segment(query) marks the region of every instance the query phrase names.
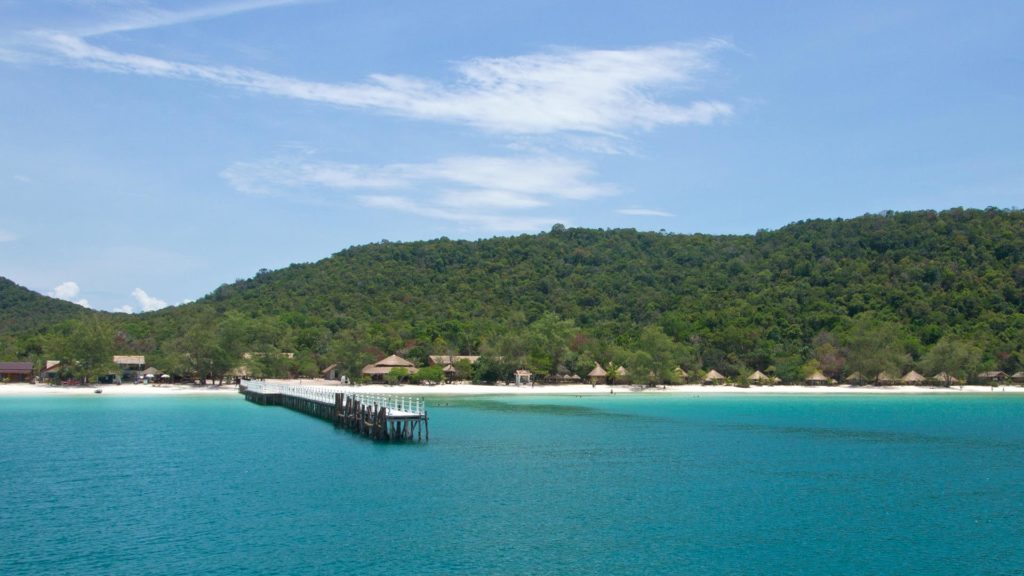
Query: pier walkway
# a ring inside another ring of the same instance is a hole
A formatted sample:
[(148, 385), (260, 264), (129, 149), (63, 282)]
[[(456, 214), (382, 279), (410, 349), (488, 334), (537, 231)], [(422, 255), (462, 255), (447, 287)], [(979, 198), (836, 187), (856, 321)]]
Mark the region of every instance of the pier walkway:
[(386, 395), (353, 393), (341, 387), (308, 385), (250, 380), (242, 380), (239, 389), (247, 401), (266, 406), (283, 406), (331, 422), (336, 426), (344, 428), (378, 441), (405, 441), (429, 439), (428, 417), (423, 399)]

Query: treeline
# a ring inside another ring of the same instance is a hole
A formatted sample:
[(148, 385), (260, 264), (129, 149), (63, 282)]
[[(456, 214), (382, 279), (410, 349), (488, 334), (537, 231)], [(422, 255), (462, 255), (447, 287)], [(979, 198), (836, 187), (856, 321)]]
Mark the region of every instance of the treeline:
[[(818, 368), (837, 380), (857, 370), (869, 378), (880, 372), (943, 371), (964, 375), (991, 368), (1013, 373), (1024, 367), (1024, 214), (1020, 210), (951, 210), (940, 212), (885, 213), (846, 220), (811, 220), (747, 236), (684, 235), (554, 227), (549, 233), (475, 241), (384, 242), (348, 249), (318, 263), (296, 265), (225, 285), (193, 304), (138, 316), (105, 315), (50, 324), (45, 330), (0, 336), (2, 358), (42, 358), (92, 321), (104, 326), (117, 353), (140, 353), (160, 369), (211, 375), (246, 364), (254, 375), (310, 375), (335, 362), (354, 377), (362, 366), (394, 352), (424, 365), (429, 354), (483, 354), (474, 376), (490, 380), (522, 367), (541, 375), (575, 373), (584, 376), (596, 363), (625, 367), (636, 380), (668, 381), (677, 365), (691, 373), (712, 369), (737, 378), (757, 369), (791, 382)], [(958, 358), (955, 364), (938, 362), (939, 358)], [(242, 353), (256, 353), (243, 363)]]

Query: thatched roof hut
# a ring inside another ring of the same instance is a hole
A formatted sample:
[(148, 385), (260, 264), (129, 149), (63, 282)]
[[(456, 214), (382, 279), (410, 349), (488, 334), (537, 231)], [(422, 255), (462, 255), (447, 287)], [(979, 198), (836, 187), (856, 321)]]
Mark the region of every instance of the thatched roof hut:
[(428, 355), (428, 361), (430, 365), (443, 365), (454, 364), (460, 361), (465, 360), (472, 364), (476, 364), (480, 357), (479, 355)]
[(845, 378), (845, 382), (850, 383), (854, 383), (858, 384), (863, 383), (866, 379), (858, 370), (849, 375)]
[(623, 367), (625, 366), (620, 366), (616, 368), (615, 372), (616, 376), (623, 377), (628, 375), (628, 371)]
[(805, 381), (810, 384), (827, 384), (830, 380), (820, 371), (816, 371), (805, 379)]
[(689, 374), (685, 370), (680, 367), (682, 366), (677, 366), (674, 370), (675, 375), (681, 380), (684, 381), (688, 378)]
[(898, 379), (892, 375), (884, 371), (878, 374), (876, 378), (876, 382), (880, 384), (892, 384), (898, 381)]
[(1024, 382), (1024, 371), (1020, 371), (1015, 373), (1011, 376), (1011, 379), (1015, 382)]
[(978, 374), (978, 379), (985, 382), (1001, 382), (1006, 380), (1010, 377), (1004, 372), (1000, 371), (989, 371)]
[(927, 380), (925, 377), (915, 371), (912, 370), (902, 377), (901, 381), (906, 384), (918, 384), (923, 383)]
[(960, 382), (957, 378), (944, 372), (939, 372), (941, 373), (936, 374), (931, 377), (931, 380), (944, 384), (959, 384)]
[(607, 372), (602, 368), (600, 364), (595, 362), (595, 367), (586, 375), (590, 378), (603, 378), (607, 377)]
[(391, 355), (375, 363), (364, 366), (361, 372), (364, 376), (368, 376), (375, 380), (381, 380), (395, 368), (399, 368), (406, 369), (409, 374), (415, 373), (416, 369), (415, 365), (409, 361), (396, 355)]
[(720, 383), (726, 380), (725, 376), (724, 376), (714, 369), (711, 369), (705, 376), (703, 380), (704, 383), (708, 383), (715, 384)]
[(756, 371), (747, 377), (747, 381), (753, 383), (759, 383), (770, 382), (772, 379), (758, 370), (754, 370)]

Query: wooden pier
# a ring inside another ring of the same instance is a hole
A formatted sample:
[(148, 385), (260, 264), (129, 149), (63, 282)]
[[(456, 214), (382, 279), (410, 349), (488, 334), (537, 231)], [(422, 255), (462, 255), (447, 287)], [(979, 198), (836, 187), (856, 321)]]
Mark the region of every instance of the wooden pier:
[(247, 401), (266, 406), (283, 406), (331, 422), (337, 427), (341, 427), (377, 441), (414, 441), (429, 440), (428, 416), (422, 399), (384, 395), (374, 395), (342, 392), (336, 387), (303, 385), (257, 381), (242, 381), (239, 389)]

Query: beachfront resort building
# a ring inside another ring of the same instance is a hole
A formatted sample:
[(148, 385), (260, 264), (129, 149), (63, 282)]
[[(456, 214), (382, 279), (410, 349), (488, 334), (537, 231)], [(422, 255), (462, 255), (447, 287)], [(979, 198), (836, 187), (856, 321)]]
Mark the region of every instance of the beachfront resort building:
[(391, 373), (393, 369), (405, 369), (407, 374), (414, 374), (417, 370), (413, 363), (397, 355), (391, 355), (375, 363), (366, 365), (361, 371), (362, 375), (368, 377), (375, 382), (381, 382), (385, 381), (387, 375)]
[(606, 383), (607, 377), (607, 372), (602, 368), (600, 364), (595, 362), (595, 367), (588, 373), (587, 377), (590, 383), (593, 385)]
[(0, 381), (5, 382), (28, 382), (32, 379), (33, 373), (33, 363), (29, 361), (10, 361), (8, 362), (0, 362)]
[(122, 382), (134, 382), (140, 379), (141, 374), (145, 367), (145, 356), (141, 355), (114, 355), (112, 358), (113, 363), (117, 366), (117, 374)]
[(514, 372), (514, 377), (515, 385), (519, 386), (531, 384), (532, 380), (532, 373), (528, 370), (523, 369), (519, 369)]
[(445, 366), (450, 365), (454, 366), (461, 361), (466, 361), (472, 364), (476, 364), (480, 357), (479, 355), (430, 355), (428, 358), (428, 362), (431, 366), (436, 365)]

